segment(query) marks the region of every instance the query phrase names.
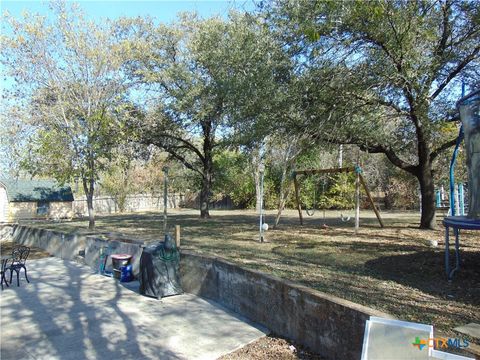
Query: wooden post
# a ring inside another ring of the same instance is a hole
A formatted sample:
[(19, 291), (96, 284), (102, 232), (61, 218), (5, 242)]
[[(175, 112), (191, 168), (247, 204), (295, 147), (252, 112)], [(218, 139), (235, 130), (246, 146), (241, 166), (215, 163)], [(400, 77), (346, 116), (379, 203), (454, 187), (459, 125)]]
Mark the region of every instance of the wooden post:
[(164, 173), (164, 206), (163, 225), (163, 229), (164, 235), (167, 235), (167, 218), (168, 198), (168, 173), (169, 167), (165, 166), (161, 169)]
[(299, 190), (299, 186), (297, 178), (297, 174), (295, 171), (293, 175), (294, 177), (295, 196), (296, 197), (297, 207), (299, 215), (300, 224), (303, 225), (303, 219), (301, 206), (300, 201)]
[(367, 186), (365, 180), (361, 174), (359, 174), (360, 181), (366, 193), (368, 199), (377, 218), (381, 227), (384, 228), (384, 224), (379, 212), (375, 205)]
[(180, 236), (180, 225), (175, 225), (175, 237), (176, 247), (179, 248), (180, 248), (181, 243)]
[(355, 192), (355, 232), (356, 234), (359, 229), (359, 225), (360, 205), (360, 173), (356, 172)]

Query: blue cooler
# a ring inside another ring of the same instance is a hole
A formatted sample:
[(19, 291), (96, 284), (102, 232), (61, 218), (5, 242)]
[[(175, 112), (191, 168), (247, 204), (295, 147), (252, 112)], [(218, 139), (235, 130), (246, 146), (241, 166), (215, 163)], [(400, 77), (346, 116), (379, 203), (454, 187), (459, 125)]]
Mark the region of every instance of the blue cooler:
[(122, 266), (120, 269), (121, 273), (120, 280), (122, 282), (129, 282), (133, 280), (133, 268), (131, 264), (125, 266)]

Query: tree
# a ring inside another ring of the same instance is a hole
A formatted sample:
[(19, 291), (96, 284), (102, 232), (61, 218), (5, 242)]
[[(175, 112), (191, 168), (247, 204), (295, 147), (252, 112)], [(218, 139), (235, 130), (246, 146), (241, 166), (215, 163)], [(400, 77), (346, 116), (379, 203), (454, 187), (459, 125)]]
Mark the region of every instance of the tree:
[(99, 171), (106, 168), (111, 157), (111, 151), (125, 135), (125, 123), (136, 110), (124, 100), (129, 83), (120, 68), (124, 61), (122, 49), (117, 42), (112, 28), (109, 24), (102, 26), (86, 20), (75, 6), (68, 7), (63, 3), (50, 3), (52, 18), (26, 14), (21, 21), (7, 15), (8, 29), (1, 38), (2, 50), (2, 63), (15, 83), (7, 94), (10, 102), (20, 115), (14, 120), (23, 122), (24, 135), (28, 146), (22, 153), (22, 166), (31, 173), (52, 176), (64, 183), (80, 177), (87, 199), (90, 229), (94, 227), (93, 195)]
[[(297, 2), (279, 1), (268, 7), (266, 12), (271, 22), (288, 44), (288, 50), (302, 67), (302, 76), (306, 79), (305, 101), (310, 113), (304, 126), (323, 131), (315, 135), (318, 139), (334, 142), (355, 144), (372, 153), (382, 153), (397, 167), (417, 178), (421, 192), (422, 211), (420, 227), (427, 229), (435, 228), (434, 162), (441, 152), (454, 144), (455, 137), (445, 138), (441, 136), (446, 121), (452, 119), (454, 112), (454, 100), (459, 95), (454, 90), (461, 80), (478, 85), (478, 69), (474, 69), (480, 57), (480, 3), (476, 1), (402, 1), (384, 0), (363, 2), (301, 1)], [(331, 120), (326, 124), (327, 116)]]
[(130, 144), (127, 146), (120, 146), (113, 150), (113, 158), (108, 168), (100, 174), (100, 178), (98, 182), (102, 190), (113, 198), (117, 208), (122, 213), (126, 210), (127, 200), (128, 196), (137, 192), (138, 178), (137, 170), (134, 161), (138, 156), (139, 148)]
[(248, 208), (252, 206), (255, 198), (255, 187), (254, 180), (250, 171), (248, 171), (249, 167), (249, 154), (244, 152), (228, 150), (225, 150), (216, 154), (214, 161), (215, 172), (214, 193), (221, 200), (224, 196), (228, 196), (232, 201), (235, 207), (244, 208)]
[[(154, 105), (150, 107), (150, 119), (135, 125), (140, 131), (140, 137), (144, 143), (156, 145), (191, 170), (201, 179), (200, 202), (200, 217), (209, 217), (209, 201), (214, 175), (213, 158), (218, 151), (234, 143), (242, 134), (242, 124), (259, 117), (254, 110), (259, 108), (259, 104), (267, 104), (268, 91), (263, 91), (271, 82), (264, 79), (275, 79), (276, 74), (272, 70), (271, 64), (275, 62), (274, 56), (269, 60), (269, 38), (264, 38), (259, 24), (251, 17), (232, 14), (229, 22), (216, 18), (201, 20), (191, 14), (182, 16), (176, 24), (155, 26), (151, 19), (123, 19), (119, 25), (132, 60), (126, 64), (129, 74), (142, 85), (152, 91)], [(240, 101), (243, 105), (238, 107)]]

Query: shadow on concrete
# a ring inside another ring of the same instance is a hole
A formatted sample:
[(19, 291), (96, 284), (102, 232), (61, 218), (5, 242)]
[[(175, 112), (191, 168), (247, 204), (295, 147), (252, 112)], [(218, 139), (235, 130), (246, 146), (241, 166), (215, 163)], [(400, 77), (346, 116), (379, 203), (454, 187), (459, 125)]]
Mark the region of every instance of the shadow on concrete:
[[(85, 359), (97, 359), (102, 358), (121, 359), (130, 358), (133, 353), (138, 359), (147, 358), (138, 345), (137, 338), (137, 330), (130, 320), (117, 305), (121, 295), (117, 286), (114, 296), (100, 307), (93, 304), (102, 298), (93, 296), (83, 300), (81, 293), (87, 274), (78, 271), (80, 265), (67, 261), (62, 261), (67, 273), (63, 275), (67, 280), (68, 285), (61, 285), (48, 273), (53, 270), (48, 266), (42, 269), (43, 276), (34, 280), (29, 286), (22, 284), (23, 290), (17, 301), (4, 304), (9, 313), (15, 314), (14, 321), (21, 324), (25, 322), (30, 323), (28, 328), (36, 327), (39, 331), (18, 333), (13, 346), (9, 341), (9, 334), (4, 332), (2, 344), (2, 359), (8, 359), (16, 349), (33, 347), (36, 353), (28, 353), (34, 358)], [(112, 316), (121, 318), (124, 329), (120, 329), (116, 332), (105, 329), (105, 324)], [(152, 346), (151, 352), (156, 352), (160, 358), (181, 359), (171, 351)], [(97, 294), (103, 291), (99, 288)], [(18, 331), (24, 326), (18, 326)]]
[(1, 359), (38, 358), (57, 359), (182, 359), (211, 354), (221, 355), (223, 351), (230, 351), (263, 335), (256, 329), (241, 323), (218, 306), (206, 306), (205, 300), (193, 297), (175, 297), (160, 301), (142, 297), (113, 279), (92, 274), (88, 268), (69, 261), (50, 258), (30, 262), (30, 273), (31, 283), (22, 282), (20, 287), (12, 287), (2, 292), (1, 303), (2, 316), (1, 321), (2, 334)]

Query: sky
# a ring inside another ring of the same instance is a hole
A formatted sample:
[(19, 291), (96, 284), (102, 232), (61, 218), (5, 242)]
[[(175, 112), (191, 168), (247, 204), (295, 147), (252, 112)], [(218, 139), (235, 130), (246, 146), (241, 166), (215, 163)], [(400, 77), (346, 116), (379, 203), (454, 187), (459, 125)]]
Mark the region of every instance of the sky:
[[(225, 17), (230, 9), (247, 10), (252, 10), (254, 6), (253, 0), (232, 0), (216, 1), (210, 0), (184, 1), (180, 0), (174, 1), (116, 1), (112, 0), (108, 1), (85, 1), (76, 1), (84, 11), (88, 18), (99, 20), (107, 18), (113, 19), (124, 16), (132, 17), (149, 15), (156, 18), (161, 22), (169, 22), (175, 19), (177, 13), (187, 11), (197, 11), (202, 18), (217, 15)], [(21, 16), (22, 12), (26, 10), (32, 13), (39, 13), (43, 15), (48, 15), (48, 3), (45, 1), (0, 1), (2, 13), (7, 10), (14, 17)]]
[[(147, 1), (117, 0), (94, 1), (88, 0), (72, 1), (66, 0), (69, 3), (77, 3), (85, 14), (87, 19), (91, 19), (97, 22), (107, 19), (113, 20), (122, 17), (150, 16), (163, 23), (169, 23), (175, 20), (178, 13), (189, 11), (194, 11), (204, 18), (215, 16), (227, 17), (229, 11), (233, 9), (243, 11), (254, 10), (255, 7), (254, 0), (204, 0), (186, 1), (182, 0), (172, 1), (153, 0)], [(40, 14), (48, 17), (51, 13), (48, 6), (48, 1), (41, 0), (33, 1), (11, 0), (4, 1), (0, 0), (0, 15), (7, 12), (12, 16), (21, 20), (23, 12), (27, 11), (32, 14)], [(0, 89), (4, 89), (10, 86), (12, 82), (8, 79), (3, 79)], [(0, 64), (0, 72), (3, 73), (3, 69)], [(8, 30), (2, 26), (2, 31)]]

